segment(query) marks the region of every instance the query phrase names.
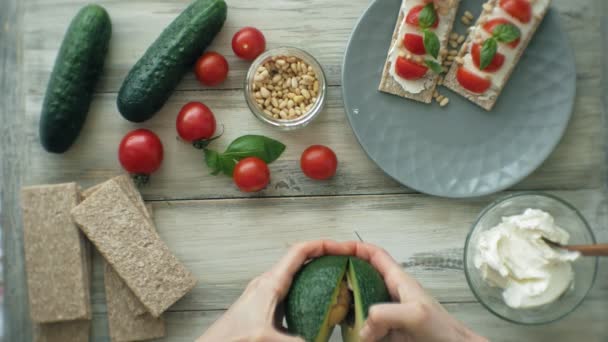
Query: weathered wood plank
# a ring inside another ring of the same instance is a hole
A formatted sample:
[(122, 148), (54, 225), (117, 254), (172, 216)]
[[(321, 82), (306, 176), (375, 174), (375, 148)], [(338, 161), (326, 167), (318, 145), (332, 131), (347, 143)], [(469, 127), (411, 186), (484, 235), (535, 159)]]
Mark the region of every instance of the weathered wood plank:
[[(422, 195), (384, 195), (380, 196), (358, 196), (221, 200), (153, 202), (156, 223), (160, 236), (177, 256), (198, 277), (198, 284), (190, 294), (173, 306), (171, 310), (211, 310), (226, 309), (238, 296), (248, 282), (271, 267), (285, 252), (290, 244), (298, 241), (325, 238), (340, 240), (356, 240), (358, 234), (362, 239), (385, 248), (431, 291), (440, 300), (446, 302), (469, 302), (474, 300), (464, 277), (462, 252), (466, 235), (477, 215), (494, 197), (465, 201), (440, 200)], [(566, 191), (556, 193), (582, 210), (596, 231), (600, 240), (608, 240), (606, 201), (600, 191)], [(100, 267), (94, 267), (93, 295), (94, 311), (105, 310)], [(608, 297), (608, 284), (599, 280), (594, 298), (605, 302)], [(606, 279), (608, 269), (603, 269), (599, 279)]]
[[(303, 1), (284, 0), (278, 5), (274, 0), (264, 0), (253, 2), (246, 0), (229, 0), (228, 21), (210, 49), (218, 51), (227, 57), (231, 67), (229, 79), (221, 86), (227, 88), (242, 88), (242, 82), (249, 64), (235, 57), (230, 44), (233, 34), (243, 26), (254, 26), (263, 30), (270, 48), (285, 46), (301, 46), (319, 58), (328, 75), (330, 84), (339, 84), (340, 67), (343, 53), (349, 35), (359, 15), (368, 4), (368, 0), (344, 1), (307, 0)], [(129, 69), (166, 26), (186, 7), (190, 0), (168, 1), (155, 0), (143, 1), (102, 0), (97, 2), (108, 9), (114, 28), (108, 64), (99, 89), (104, 92), (117, 90)], [(29, 51), (26, 63), (29, 82), (28, 90), (39, 93), (45, 89), (39, 85), (45, 84), (67, 22), (87, 0), (78, 0), (66, 2), (30, 0), (26, 10), (26, 38), (25, 49)], [(202, 88), (192, 75), (188, 76), (179, 89), (198, 89)], [(38, 19), (44, 15), (44, 22)]]
[[(575, 312), (563, 320), (544, 326), (518, 326), (499, 319), (487, 311), (479, 303), (451, 303), (445, 305), (446, 309), (456, 317), (465, 323), (475, 331), (487, 337), (492, 341), (498, 342), (544, 341), (563, 342), (581, 341), (592, 342), (604, 342), (608, 332), (608, 328), (605, 323), (605, 316), (608, 312), (608, 308), (604, 303), (595, 301), (587, 301)], [(163, 341), (182, 342), (191, 342), (201, 335), (224, 311), (194, 312), (171, 312), (166, 314), (167, 336)], [(98, 314), (94, 316), (93, 333), (95, 342), (108, 341), (107, 332), (107, 320), (105, 315)], [(336, 329), (330, 341), (335, 342), (342, 341), (339, 337), (339, 329)]]
[[(412, 191), (401, 186), (387, 176), (369, 160), (355, 139), (343, 111), (341, 93), (338, 87), (330, 88), (327, 110), (309, 127), (297, 132), (279, 132), (255, 120), (243, 101), (241, 91), (176, 92), (159, 114), (145, 125), (159, 134), (165, 146), (165, 160), (159, 173), (154, 175), (150, 185), (142, 189), (146, 199), (190, 199), (236, 197), (246, 196), (237, 190), (227, 176), (212, 177), (203, 161), (202, 153), (176, 139), (175, 118), (181, 106), (189, 101), (203, 101), (214, 110), (219, 122), (225, 126), (225, 135), (214, 144), (222, 149), (235, 138), (244, 134), (262, 134), (279, 139), (287, 145), (287, 150), (279, 160), (271, 165), (272, 183), (268, 189), (252, 196), (281, 196), (408, 193)], [(57, 156), (46, 153), (39, 145), (37, 125), (42, 96), (27, 96), (27, 122), (25, 128), (27, 139), (27, 152), (21, 157), (29, 167), (25, 176), (26, 184), (51, 183), (76, 180), (87, 186), (105, 180), (121, 170), (117, 158), (117, 146), (123, 135), (137, 126), (122, 119), (115, 106), (115, 94), (103, 94), (96, 97), (83, 132), (73, 148), (66, 154)], [(603, 165), (601, 113), (597, 105), (594, 110), (577, 110), (561, 144), (544, 165), (530, 177), (514, 188), (518, 189), (566, 189), (597, 188), (601, 183)], [(338, 175), (328, 182), (318, 182), (307, 179), (299, 169), (299, 156), (307, 146), (318, 143), (328, 145), (335, 150), (340, 161)], [(600, 100), (591, 96), (593, 89), (589, 88), (579, 92), (579, 102), (596, 103)]]
[[(263, 30), (270, 48), (288, 45), (303, 47), (317, 57), (326, 70), (331, 85), (340, 84), (340, 75), (343, 53), (352, 29), (368, 4), (370, 0), (357, 0), (345, 2), (341, 0), (282, 0), (279, 4), (272, 0), (258, 0), (253, 7), (249, 0), (229, 0), (228, 18), (224, 28), (210, 48), (226, 55), (231, 67), (229, 79), (221, 87), (232, 89), (241, 87), (249, 63), (238, 60), (231, 50), (230, 41), (234, 33), (243, 26), (254, 26)], [(129, 69), (158, 35), (188, 4), (189, 0), (169, 1), (154, 0), (142, 1), (101, 0), (97, 2), (106, 7), (112, 18), (114, 29), (109, 60), (99, 90), (103, 92), (116, 92)], [(28, 92), (42, 93), (67, 23), (80, 7), (86, 4), (88, 0), (59, 1), (29, 0), (26, 7), (24, 47), (26, 51), (25, 65)], [(554, 6), (562, 15), (563, 21), (577, 55), (577, 65), (581, 79), (590, 78), (597, 82), (598, 76), (595, 66), (599, 66), (596, 56), (599, 50), (598, 46), (590, 43), (599, 40), (599, 30), (591, 28), (599, 23), (599, 2), (592, 0), (581, 2), (573, 2), (569, 0), (554, 0)], [(184, 90), (198, 90), (202, 88), (190, 73), (178, 88)]]
[(32, 336), (28, 310), (23, 254), (23, 244), (18, 196), (20, 189), (23, 164), (19, 158), (24, 148), (23, 140), (23, 103), (21, 75), (22, 57), (21, 43), (22, 39), (22, 3), (16, 0), (5, 0), (0, 5), (0, 144), (0, 224), (3, 255), (2, 260), (3, 266), (4, 292), (4, 335), (0, 337), (7, 341), (30, 341)]

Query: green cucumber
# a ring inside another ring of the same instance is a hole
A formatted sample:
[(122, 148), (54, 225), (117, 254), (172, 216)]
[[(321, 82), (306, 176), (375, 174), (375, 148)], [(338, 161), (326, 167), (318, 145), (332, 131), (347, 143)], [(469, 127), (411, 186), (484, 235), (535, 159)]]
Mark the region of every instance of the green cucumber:
[(49, 80), (42, 108), (39, 130), (41, 145), (50, 153), (62, 153), (68, 150), (77, 138), (85, 122), (92, 98), (94, 89), (103, 69), (104, 61), (107, 54), (112, 29), (109, 15), (103, 7), (92, 4), (82, 8), (73, 19), (64, 37)]
[(209, 45), (222, 27), (227, 15), (227, 6), (224, 0), (194, 0), (161, 34), (129, 72), (121, 87), (117, 100), (118, 109), (125, 119), (134, 122), (142, 122), (152, 117), (156, 112), (160, 110), (186, 72), (192, 69), (195, 62)]

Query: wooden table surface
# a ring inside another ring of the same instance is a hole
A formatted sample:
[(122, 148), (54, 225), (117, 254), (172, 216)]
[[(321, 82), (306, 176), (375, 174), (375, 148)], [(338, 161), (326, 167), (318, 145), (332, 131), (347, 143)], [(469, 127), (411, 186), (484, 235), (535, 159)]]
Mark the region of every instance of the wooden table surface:
[[(231, 67), (229, 78), (219, 89), (204, 89), (188, 74), (160, 113), (147, 123), (136, 125), (123, 120), (115, 107), (116, 93), (125, 74), (160, 32), (186, 6), (189, 0), (98, 0), (109, 12), (113, 22), (111, 49), (85, 128), (73, 149), (60, 156), (44, 153), (38, 142), (38, 121), (42, 99), (59, 45), (70, 19), (88, 0), (3, 0), (0, 4), (0, 72), (2, 216), (7, 341), (30, 341), (31, 333), (23, 267), (22, 240), (18, 194), (22, 185), (77, 181), (84, 187), (103, 181), (121, 171), (115, 152), (122, 135), (136, 127), (147, 127), (158, 133), (166, 147), (164, 166), (142, 193), (153, 206), (159, 233), (171, 249), (200, 280), (195, 289), (166, 313), (169, 341), (192, 341), (235, 300), (249, 280), (270, 267), (295, 241), (324, 238), (343, 240), (361, 239), (384, 247), (459, 319), (495, 341), (608, 341), (608, 273), (603, 260), (594, 290), (580, 308), (564, 320), (546, 326), (524, 327), (502, 321), (484, 309), (475, 299), (467, 285), (463, 271), (463, 247), (466, 234), (479, 211), (498, 195), (470, 200), (450, 200), (421, 195), (393, 181), (366, 157), (349, 127), (342, 104), (340, 82), (341, 62), (349, 34), (370, 0), (229, 0), (228, 20), (211, 48), (227, 56)], [(541, 190), (557, 194), (579, 207), (594, 227), (598, 239), (608, 241), (608, 211), (605, 188), (605, 130), (600, 89), (602, 49), (602, 0), (553, 0), (577, 57), (577, 99), (573, 118), (563, 140), (547, 161), (532, 175), (508, 191)], [(330, 86), (327, 110), (309, 127), (299, 132), (280, 133), (258, 122), (247, 109), (241, 88), (248, 63), (235, 59), (230, 47), (230, 38), (241, 26), (254, 25), (264, 31), (270, 48), (288, 45), (304, 48), (316, 56), (326, 70)], [(176, 140), (174, 120), (181, 105), (194, 100), (207, 103), (225, 127), (225, 135), (217, 144), (222, 147), (234, 138), (247, 133), (268, 135), (284, 142), (288, 147), (286, 153), (272, 167), (272, 184), (266, 191), (250, 196), (238, 192), (227, 177), (210, 177), (201, 153)], [(317, 143), (332, 146), (341, 161), (338, 174), (331, 182), (313, 182), (301, 175), (297, 160), (304, 147)], [(93, 275), (94, 341), (108, 341), (108, 335), (100, 256), (95, 254)]]

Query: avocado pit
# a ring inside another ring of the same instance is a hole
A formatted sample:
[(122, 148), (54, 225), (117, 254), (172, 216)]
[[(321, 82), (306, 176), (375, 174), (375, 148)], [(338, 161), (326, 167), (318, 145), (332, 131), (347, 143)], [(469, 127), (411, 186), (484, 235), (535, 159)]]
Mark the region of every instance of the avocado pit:
[(338, 295), (336, 298), (336, 303), (332, 305), (329, 313), (328, 324), (330, 326), (334, 326), (339, 324), (343, 322), (349, 313), (353, 302), (352, 294), (348, 287), (346, 280), (344, 279), (341, 283), (338, 291)]

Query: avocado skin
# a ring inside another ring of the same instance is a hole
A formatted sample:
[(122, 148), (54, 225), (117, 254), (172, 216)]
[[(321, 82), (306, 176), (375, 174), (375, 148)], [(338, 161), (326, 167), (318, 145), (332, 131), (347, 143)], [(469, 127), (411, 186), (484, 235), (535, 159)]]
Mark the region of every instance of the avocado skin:
[(323, 326), (327, 319), (331, 304), (337, 294), (337, 289), (345, 274), (348, 261), (348, 257), (340, 256), (323, 256), (312, 261), (306, 265), (296, 274), (291, 288), (287, 296), (285, 304), (286, 319), (289, 333), (303, 337), (307, 342), (324, 342), (328, 339), (323, 336), (329, 328)]
[(353, 271), (359, 292), (359, 296), (362, 304), (361, 310), (363, 314), (363, 321), (367, 318), (370, 307), (375, 304), (390, 301), (390, 296), (382, 277), (374, 267), (366, 261), (356, 257), (350, 257), (350, 266)]
[(348, 273), (349, 279), (352, 282), (354, 302), (355, 300), (354, 324), (350, 326), (344, 323), (341, 326), (342, 336), (343, 342), (360, 342), (359, 332), (363, 327), (371, 306), (379, 303), (390, 302), (390, 296), (382, 277), (374, 267), (366, 261), (356, 257), (349, 257)]

